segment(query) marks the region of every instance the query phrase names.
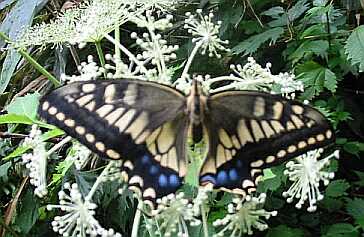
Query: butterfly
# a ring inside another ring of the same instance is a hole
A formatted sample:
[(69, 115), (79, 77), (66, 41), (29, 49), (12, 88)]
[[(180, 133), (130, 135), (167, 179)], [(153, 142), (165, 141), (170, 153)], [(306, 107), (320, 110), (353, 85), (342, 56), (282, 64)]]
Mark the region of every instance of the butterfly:
[(145, 202), (153, 206), (157, 199), (177, 191), (181, 186), (187, 171), (187, 141), (189, 137), (198, 142), (202, 137), (207, 145), (206, 155), (199, 173), (199, 181), (201, 185), (212, 184), (214, 188), (226, 190), (237, 194), (246, 195), (255, 191), (257, 184), (262, 176), (262, 170), (297, 156), (309, 150), (325, 146), (334, 141), (334, 135), (329, 123), (321, 113), (309, 106), (296, 101), (288, 100), (279, 96), (257, 91), (224, 91), (209, 95), (203, 91), (201, 83), (194, 80), (188, 95), (172, 87), (152, 82), (137, 80), (121, 79), (119, 80), (107, 80), (76, 82), (56, 89), (41, 99), (39, 113), (48, 123), (53, 124), (62, 129), (101, 157), (109, 159), (122, 160), (122, 174), (129, 184), (130, 188), (138, 191)]

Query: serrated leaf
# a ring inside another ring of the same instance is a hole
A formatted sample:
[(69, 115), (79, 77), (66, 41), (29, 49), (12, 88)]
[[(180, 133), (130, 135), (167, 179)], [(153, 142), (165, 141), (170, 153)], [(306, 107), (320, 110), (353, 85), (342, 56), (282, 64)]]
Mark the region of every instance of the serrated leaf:
[(277, 19), (281, 17), (281, 13), (282, 14), (285, 12), (283, 8), (284, 7), (278, 6), (274, 6), (276, 7), (273, 7), (261, 13), (261, 15), (264, 15), (269, 16), (273, 18)]
[(346, 209), (348, 213), (349, 214), (355, 219), (356, 223), (358, 223), (364, 231), (364, 199), (356, 198), (354, 200), (350, 200), (347, 204)]
[(334, 180), (336, 181), (332, 181), (327, 187), (325, 193), (328, 197), (338, 197), (343, 196), (347, 194), (346, 191), (349, 187), (350, 189), (350, 184), (344, 180)]
[(264, 32), (250, 37), (232, 48), (232, 53), (235, 54), (239, 54), (243, 53), (243, 56), (251, 54), (257, 51), (258, 48), (262, 46), (265, 42), (270, 41), (270, 44), (275, 44), (276, 40), (284, 33), (284, 29), (281, 27), (277, 27), (268, 30)]
[(293, 63), (299, 62), (298, 61), (307, 55), (317, 55), (325, 59), (327, 58), (327, 51), (329, 48), (329, 44), (327, 41), (323, 40), (317, 40), (313, 41), (306, 41), (301, 44), (300, 45), (289, 57), (290, 61), (291, 59)]
[(274, 228), (270, 228), (265, 236), (266, 237), (304, 237), (304, 231), (300, 229), (296, 228), (292, 228), (285, 225), (280, 225)]
[(349, 36), (345, 46), (345, 52), (348, 56), (348, 60), (351, 60), (353, 66), (358, 64), (359, 68), (359, 71), (362, 72), (364, 71), (364, 25), (361, 25), (356, 28)]
[(340, 210), (343, 206), (344, 205), (343, 201), (339, 200), (338, 199), (329, 197), (326, 195), (322, 201), (320, 202), (320, 206), (324, 207), (326, 209), (330, 212), (332, 212)]
[(275, 27), (286, 26), (291, 22), (292, 22), (302, 15), (309, 7), (307, 0), (300, 0), (286, 12), (283, 12), (279, 17), (276, 15), (273, 17), (276, 19), (268, 23), (269, 26), (271, 27)]
[(321, 237), (357, 237), (359, 236), (359, 232), (350, 224), (344, 223), (337, 223), (339, 224), (335, 224), (329, 227), (326, 234)]
[(25, 116), (32, 120), (36, 119), (37, 113), (37, 111), (39, 104), (40, 93), (33, 93), (22, 97), (18, 97), (11, 103), (5, 108), (10, 114), (24, 115)]
[(353, 172), (358, 176), (359, 179), (360, 180), (353, 183), (359, 186), (364, 187), (364, 172), (356, 171)]
[(302, 95), (301, 94), (302, 99), (306, 99), (310, 100), (319, 94), (326, 88), (332, 92), (335, 92), (337, 87), (337, 79), (335, 74), (329, 69), (313, 61), (309, 61), (302, 64), (297, 67), (297, 74), (298, 74), (297, 78), (303, 82), (306, 88)]

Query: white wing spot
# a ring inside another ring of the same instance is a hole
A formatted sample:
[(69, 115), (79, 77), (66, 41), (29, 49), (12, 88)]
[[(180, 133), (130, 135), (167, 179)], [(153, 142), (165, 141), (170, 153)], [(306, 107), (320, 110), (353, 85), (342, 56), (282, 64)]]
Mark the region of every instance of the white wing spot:
[(84, 93), (88, 93), (94, 91), (96, 89), (96, 85), (94, 84), (89, 83), (87, 84), (82, 85), (82, 90)]
[(256, 168), (261, 167), (264, 163), (264, 161), (262, 160), (258, 160), (254, 162), (252, 162), (251, 161), (250, 166)]
[(57, 108), (53, 106), (48, 109), (48, 113), (51, 115), (55, 115), (57, 112)]
[(57, 113), (56, 115), (56, 118), (61, 121), (63, 121), (65, 118), (65, 114), (60, 112), (61, 113)]
[(106, 153), (110, 158), (115, 159), (120, 159), (120, 154), (114, 150), (112, 149), (108, 149), (106, 152)]
[(44, 110), (44, 111), (48, 109), (50, 104), (48, 103), (50, 102), (44, 101), (42, 105), (42, 110)]
[(86, 131), (85, 127), (81, 126), (76, 126), (75, 130), (78, 134), (83, 135), (84, 135)]
[(100, 142), (96, 142), (95, 146), (97, 149), (98, 150), (102, 152), (104, 152), (105, 151), (105, 147), (104, 143)]
[(74, 127), (75, 125), (75, 121), (72, 119), (66, 119), (64, 122), (66, 126), (70, 127)]

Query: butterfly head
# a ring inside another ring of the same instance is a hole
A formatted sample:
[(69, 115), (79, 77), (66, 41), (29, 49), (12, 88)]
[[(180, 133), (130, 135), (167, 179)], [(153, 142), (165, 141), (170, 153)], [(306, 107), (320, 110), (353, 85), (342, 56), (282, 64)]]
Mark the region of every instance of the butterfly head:
[(187, 101), (187, 112), (189, 116), (191, 124), (197, 125), (201, 123), (203, 120), (203, 114), (206, 107), (206, 100), (207, 98), (202, 88), (201, 82), (197, 81), (198, 80), (193, 80), (191, 87), (191, 89), (186, 101)]

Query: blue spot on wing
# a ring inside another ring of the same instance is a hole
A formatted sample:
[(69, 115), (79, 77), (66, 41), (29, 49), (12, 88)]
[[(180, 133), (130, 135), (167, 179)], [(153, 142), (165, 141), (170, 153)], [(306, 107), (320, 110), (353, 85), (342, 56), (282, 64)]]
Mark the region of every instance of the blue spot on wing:
[(146, 165), (150, 164), (151, 161), (149, 156), (148, 155), (144, 155), (142, 158), (142, 164)]
[(175, 174), (171, 174), (169, 177), (169, 181), (170, 185), (174, 187), (178, 187), (180, 185), (180, 181), (179, 177)]
[(158, 183), (160, 186), (161, 187), (166, 187), (168, 185), (168, 181), (166, 175), (162, 174), (161, 174), (158, 179)]
[(155, 165), (152, 165), (149, 169), (150, 176), (151, 175), (155, 175), (159, 172), (159, 168)]
[(235, 170), (234, 168), (230, 170), (229, 173), (229, 179), (232, 181), (237, 181), (239, 177), (236, 168)]
[(222, 185), (226, 184), (228, 181), (228, 176), (226, 171), (224, 170), (222, 170), (218, 172), (217, 179), (217, 185), (221, 186)]

